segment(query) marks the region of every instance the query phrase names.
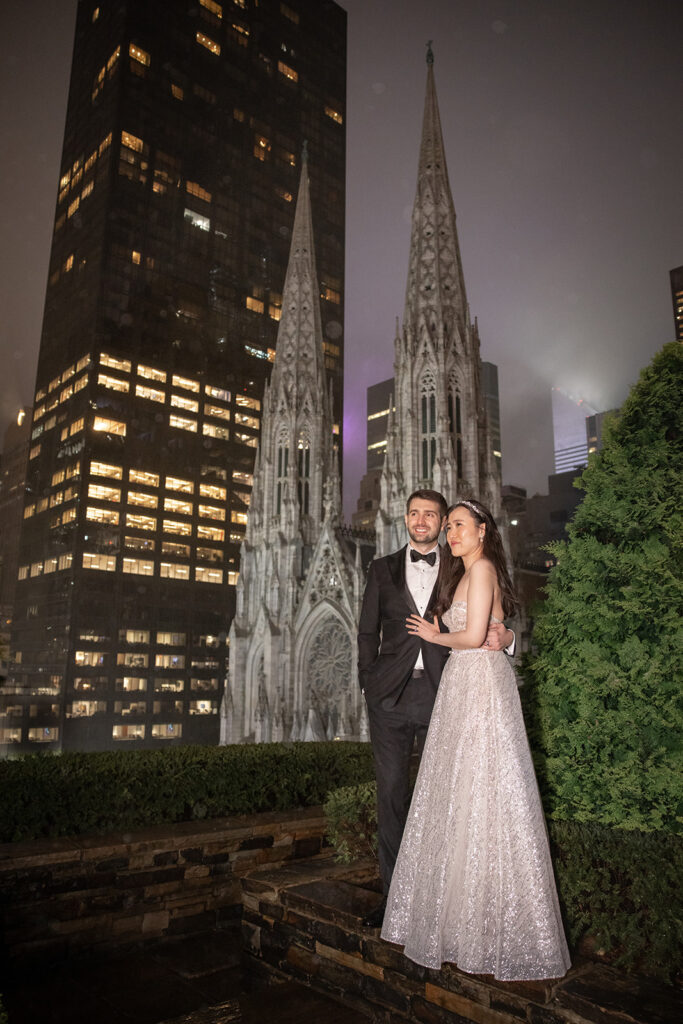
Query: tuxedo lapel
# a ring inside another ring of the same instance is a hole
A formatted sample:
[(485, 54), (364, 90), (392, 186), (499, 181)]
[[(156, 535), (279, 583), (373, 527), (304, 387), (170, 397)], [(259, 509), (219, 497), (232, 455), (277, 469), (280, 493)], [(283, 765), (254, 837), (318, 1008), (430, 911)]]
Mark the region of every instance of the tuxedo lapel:
[(401, 549), (388, 557), (388, 565), (393, 582), (397, 592), (403, 596), (409, 608), (415, 614), (419, 614), (416, 604), (407, 584), (406, 573), (405, 569), (406, 563), (406, 555), (407, 545)]

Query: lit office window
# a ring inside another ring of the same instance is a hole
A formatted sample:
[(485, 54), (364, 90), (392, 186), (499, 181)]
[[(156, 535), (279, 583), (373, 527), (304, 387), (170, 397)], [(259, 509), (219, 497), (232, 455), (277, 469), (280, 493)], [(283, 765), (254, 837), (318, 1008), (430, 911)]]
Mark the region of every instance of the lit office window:
[(124, 557), (122, 568), (124, 573), (150, 576), (154, 575), (154, 565), (153, 561)]
[(199, 582), (205, 582), (215, 584), (222, 584), (223, 580), (223, 570), (221, 569), (210, 568), (203, 566), (195, 566), (195, 580)]
[(194, 493), (194, 485), (192, 481), (186, 479), (167, 476), (165, 479), (165, 488), (169, 490), (174, 490), (190, 494)]
[(112, 572), (116, 570), (116, 557), (110, 555), (84, 552), (82, 558), (82, 565), (84, 569), (89, 569)]
[(152, 487), (159, 487), (159, 475), (151, 472), (134, 469), (129, 469), (129, 482), (141, 484)]
[(196, 42), (201, 45), (215, 55), (220, 55), (221, 51), (220, 44), (211, 39), (201, 32), (196, 32)]

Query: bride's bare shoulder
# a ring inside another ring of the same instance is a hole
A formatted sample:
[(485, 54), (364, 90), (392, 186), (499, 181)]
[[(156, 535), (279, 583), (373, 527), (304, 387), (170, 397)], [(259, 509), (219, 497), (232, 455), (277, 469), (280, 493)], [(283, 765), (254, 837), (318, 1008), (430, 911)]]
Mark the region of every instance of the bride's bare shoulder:
[(494, 565), (489, 559), (482, 557), (472, 564), (470, 568), (470, 577), (483, 579), (490, 575), (495, 579), (497, 575)]

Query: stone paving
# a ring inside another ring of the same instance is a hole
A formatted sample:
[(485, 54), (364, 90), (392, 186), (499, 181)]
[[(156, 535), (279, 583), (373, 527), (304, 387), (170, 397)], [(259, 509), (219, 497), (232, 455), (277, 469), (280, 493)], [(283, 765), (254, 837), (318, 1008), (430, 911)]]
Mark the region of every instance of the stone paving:
[(356, 1024), (358, 1013), (294, 981), (268, 988), (245, 989), (241, 964), (241, 938), (238, 928), (173, 940), (93, 963), (84, 960), (67, 962), (2, 979), (2, 992), (10, 1024), (191, 1024), (301, 1024), (324, 1020), (326, 1024)]

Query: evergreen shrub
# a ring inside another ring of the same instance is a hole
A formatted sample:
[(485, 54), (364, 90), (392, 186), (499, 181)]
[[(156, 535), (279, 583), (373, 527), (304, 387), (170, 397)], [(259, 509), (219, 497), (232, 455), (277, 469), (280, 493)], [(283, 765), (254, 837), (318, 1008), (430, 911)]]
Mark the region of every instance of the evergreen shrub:
[(376, 783), (373, 781), (334, 790), (328, 794), (323, 810), (327, 819), (327, 838), (335, 852), (335, 859), (340, 863), (349, 864), (358, 859), (371, 858), (378, 859)]
[(579, 483), (586, 494), (568, 529), (569, 541), (551, 545), (558, 562), (550, 574), (546, 600), (539, 609), (534, 632), (535, 652), (526, 665), (522, 696), (547, 814), (554, 819), (595, 822), (625, 830), (678, 832), (682, 818), (681, 740), (683, 721), (680, 682), (683, 528), (683, 347), (675, 342), (665, 347), (643, 372), (617, 417), (605, 426), (603, 449), (591, 457)]
[(299, 742), (216, 747), (188, 746), (173, 749), (34, 755), (0, 761), (0, 841), (5, 842), (55, 836), (127, 831), (151, 825), (321, 805), (330, 789), (364, 782), (374, 777), (370, 744), (342, 742)]

